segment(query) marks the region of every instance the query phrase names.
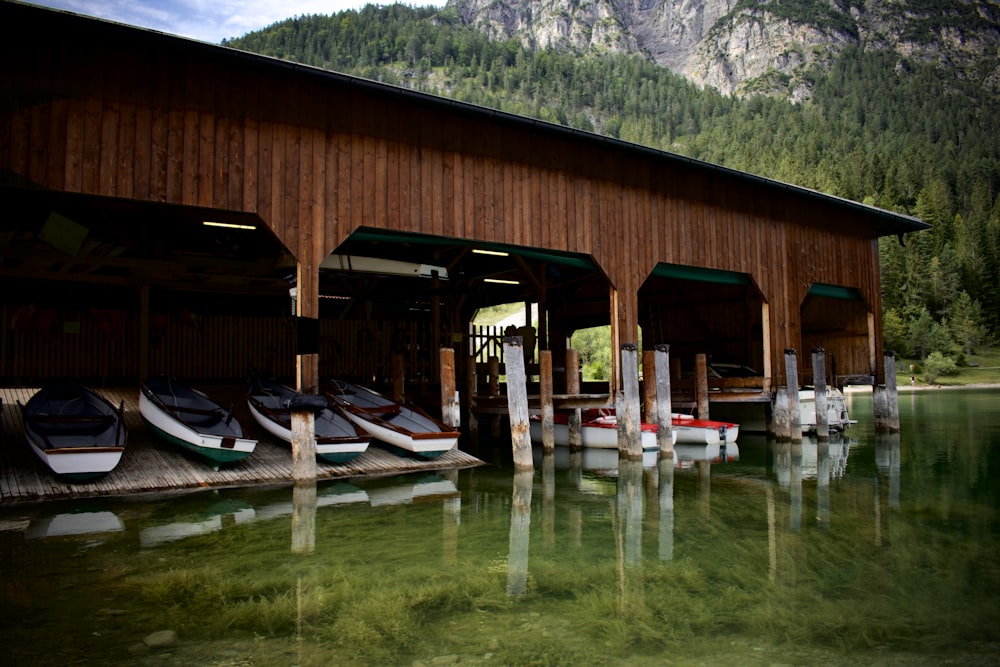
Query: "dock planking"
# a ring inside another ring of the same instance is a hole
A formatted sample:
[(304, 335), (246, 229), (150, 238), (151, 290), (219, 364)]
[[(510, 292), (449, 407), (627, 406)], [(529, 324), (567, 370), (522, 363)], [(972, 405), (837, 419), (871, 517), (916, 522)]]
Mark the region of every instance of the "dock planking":
[[(259, 439), (253, 455), (240, 461), (223, 465), (217, 472), (207, 463), (155, 437), (141, 418), (138, 402), (138, 388), (94, 388), (116, 405), (123, 402), (128, 438), (125, 454), (117, 468), (104, 477), (85, 483), (64, 482), (53, 475), (31, 450), (24, 437), (22, 417), (18, 402), (24, 404), (39, 389), (30, 387), (7, 387), (0, 390), (0, 504), (105, 496), (115, 496), (186, 489), (249, 486), (260, 484), (291, 483), (291, 451), (289, 445), (270, 436), (254, 422), (242, 398), (242, 390), (230, 387), (210, 391), (215, 397), (232, 399), (236, 416), (251, 436)], [(381, 447), (374, 440), (365, 453), (348, 463), (336, 464), (317, 461), (317, 480), (386, 476), (411, 472), (467, 468), (485, 464), (481, 460), (457, 449), (431, 460), (401, 456)]]

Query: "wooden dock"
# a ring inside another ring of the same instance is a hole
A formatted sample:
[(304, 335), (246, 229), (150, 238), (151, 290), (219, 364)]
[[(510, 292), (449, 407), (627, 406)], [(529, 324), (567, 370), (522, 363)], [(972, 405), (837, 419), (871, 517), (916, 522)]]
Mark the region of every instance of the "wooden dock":
[[(154, 437), (141, 417), (138, 404), (138, 387), (94, 388), (116, 405), (124, 401), (128, 440), (125, 454), (117, 468), (102, 478), (88, 483), (68, 483), (57, 479), (35, 454), (25, 440), (21, 412), (16, 402), (25, 403), (37, 391), (36, 387), (0, 388), (2, 407), (0, 414), (0, 504), (102, 496), (113, 496), (184, 489), (248, 486), (260, 484), (291, 483), (291, 452), (288, 445), (270, 436), (253, 421), (246, 406), (242, 388), (228, 387), (210, 391), (223, 404), (232, 401), (236, 415), (250, 435), (260, 439), (253, 455), (239, 462), (224, 465), (217, 472), (209, 465)], [(367, 452), (349, 463), (336, 465), (317, 461), (318, 480), (385, 476), (410, 472), (467, 468), (485, 464), (481, 460), (457, 449), (431, 460), (401, 456), (380, 447), (373, 442)]]

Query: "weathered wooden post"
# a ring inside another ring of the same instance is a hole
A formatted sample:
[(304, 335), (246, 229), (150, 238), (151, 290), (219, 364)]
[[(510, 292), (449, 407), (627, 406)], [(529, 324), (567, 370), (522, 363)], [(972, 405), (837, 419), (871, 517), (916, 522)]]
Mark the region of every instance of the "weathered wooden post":
[(790, 418), (787, 387), (780, 386), (775, 389), (775, 394), (768, 423), (768, 433), (781, 442), (790, 440)]
[(440, 360), (441, 407), (442, 421), (446, 424), (457, 429), (461, 424), (459, 394), (456, 388), (455, 363), (454, 349), (450, 347), (442, 347), (439, 352)]
[(479, 421), (476, 412), (476, 401), (478, 394), (478, 383), (477, 364), (475, 356), (471, 355), (468, 358), (466, 377), (466, 385), (467, 389), (466, 393), (467, 413), (467, 429), (470, 436), (474, 441), (478, 439), (479, 429)]
[[(566, 354), (566, 394), (571, 395), (577, 395), (581, 392), (579, 369), (579, 355), (577, 350), (567, 349)], [(580, 408), (576, 408), (569, 413), (568, 424), (568, 436), (570, 452), (582, 450), (582, 417)]]
[(617, 419), (620, 427), (618, 433), (625, 438), (619, 440), (619, 454), (634, 460), (642, 458), (640, 403), (638, 376), (638, 358), (637, 347), (635, 343), (622, 343), (620, 352), (622, 379), (622, 391), (623, 403), (616, 406)]
[(642, 354), (643, 398), (644, 421), (648, 423), (656, 423), (656, 383), (655, 352), (652, 350), (644, 350)]
[(311, 481), (316, 480), (316, 458), (315, 415), (327, 408), (327, 399), (323, 396), (298, 394), (290, 403), (291, 419), (292, 477), (294, 482)]
[(674, 451), (672, 428), (672, 408), (669, 345), (664, 344), (654, 346), (654, 356), (656, 399), (656, 421), (658, 428), (657, 436), (660, 453), (672, 458)]
[(812, 350), (812, 368), (815, 399), (816, 427), (816, 435), (819, 440), (829, 440), (829, 423), (825, 359), (825, 351), (821, 346)]
[(553, 376), (552, 359), (552, 350), (539, 350), (541, 419), (543, 452), (554, 452), (554, 446)]
[(697, 353), (695, 359), (695, 393), (698, 419), (706, 420), (710, 419), (709, 405), (709, 392), (707, 376), (707, 356), (703, 353)]
[(884, 357), (884, 366), (885, 384), (881, 386), (876, 386), (874, 390), (873, 401), (876, 431), (881, 432), (894, 433), (900, 430), (898, 406), (898, 390), (896, 377), (895, 356), (894, 351), (886, 351)]
[[(500, 396), (499, 385), (500, 365), (498, 356), (493, 355), (489, 357), (487, 362), (488, 366), (489, 396), (493, 398)], [(500, 415), (493, 415), (491, 418), (491, 435), (497, 438), (500, 434)]]
[(789, 421), (789, 436), (792, 442), (802, 442), (801, 416), (799, 397), (799, 386), (797, 353), (795, 349), (785, 349), (785, 363)]
[(505, 336), (503, 340), (504, 355), (506, 360), (507, 394), (514, 466), (516, 470), (533, 470), (533, 466), (530, 436), (526, 378), (525, 364), (521, 346), (523, 340), (518, 336)]

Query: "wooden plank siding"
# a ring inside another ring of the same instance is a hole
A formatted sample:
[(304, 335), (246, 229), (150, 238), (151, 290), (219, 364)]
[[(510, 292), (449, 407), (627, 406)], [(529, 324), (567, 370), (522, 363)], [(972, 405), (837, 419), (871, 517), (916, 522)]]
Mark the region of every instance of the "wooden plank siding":
[[(694, 162), (585, 135), (303, 67), (147, 32), (97, 22), (92, 32), (77, 29), (86, 19), (55, 14), (44, 45), (10, 29), (2, 50), (8, 62), (24, 63), (2, 74), (3, 106), (0, 115), (0, 168), (48, 189), (257, 214), (301, 264), (298, 287), (301, 316), (318, 317), (318, 264), (360, 227), (544, 248), (591, 256), (616, 292), (614, 319), (624, 342), (636, 340), (639, 319), (637, 293), (658, 262), (747, 273), (771, 310), (771, 359), (780, 359), (783, 349), (802, 345), (801, 305), (812, 282), (857, 288), (870, 312), (880, 313), (876, 233), (879, 216), (801, 191)], [(44, 10), (4, 5), (0, 14), (15, 26)], [(881, 335), (876, 335), (876, 359), (881, 359)], [(778, 385), (784, 369), (774, 368)]]

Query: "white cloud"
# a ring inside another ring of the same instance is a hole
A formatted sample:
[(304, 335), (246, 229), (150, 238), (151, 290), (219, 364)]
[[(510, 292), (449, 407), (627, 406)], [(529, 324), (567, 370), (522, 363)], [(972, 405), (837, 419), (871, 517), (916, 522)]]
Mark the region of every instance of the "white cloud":
[[(347, 9), (358, 9), (368, 3), (364, 0), (30, 0), (34, 4), (41, 5), (192, 38), (216, 44), (223, 39), (237, 37), (288, 18), (313, 14), (331, 14)], [(424, 5), (443, 5), (445, 0), (429, 0), (415, 4)]]

